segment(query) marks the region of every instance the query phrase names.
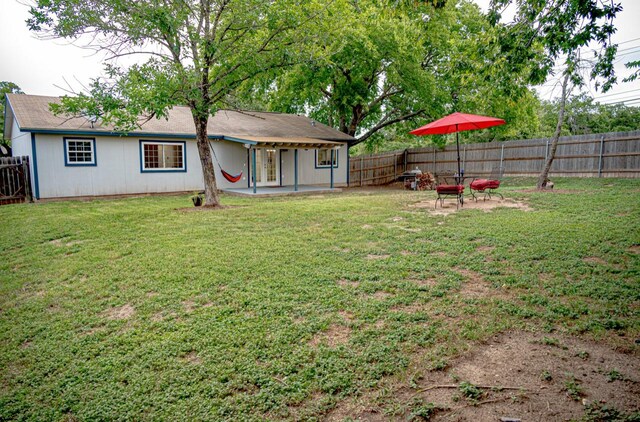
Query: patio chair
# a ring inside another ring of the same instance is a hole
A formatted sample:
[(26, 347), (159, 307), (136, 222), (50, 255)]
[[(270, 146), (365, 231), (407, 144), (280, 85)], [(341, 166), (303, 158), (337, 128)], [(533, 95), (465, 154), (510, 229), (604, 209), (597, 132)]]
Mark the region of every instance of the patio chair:
[(492, 195), (498, 195), (502, 199), (504, 199), (503, 195), (499, 192), (495, 191), (500, 187), (501, 181), (504, 171), (504, 167), (499, 166), (493, 168), (491, 173), (488, 179), (475, 179), (471, 182), (469, 187), (472, 196), (475, 201), (478, 199), (476, 194), (481, 193), (484, 195), (483, 200), (491, 199)]
[(436, 187), (437, 197), (434, 208), (436, 208), (439, 200), (442, 208), (446, 197), (455, 197), (456, 201), (456, 207), (457, 209), (464, 204), (464, 185), (460, 183), (454, 172), (446, 171), (448, 172), (440, 172), (436, 174), (436, 178), (437, 182)]

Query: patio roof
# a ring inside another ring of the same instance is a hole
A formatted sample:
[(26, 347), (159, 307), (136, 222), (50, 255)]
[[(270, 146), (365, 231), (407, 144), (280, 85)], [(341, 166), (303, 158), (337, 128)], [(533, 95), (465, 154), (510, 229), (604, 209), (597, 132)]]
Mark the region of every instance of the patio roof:
[(341, 146), (344, 143), (314, 138), (302, 137), (276, 137), (254, 136), (244, 136), (240, 135), (236, 136), (226, 136), (225, 134), (224, 139), (229, 141), (240, 142), (256, 146), (257, 147), (279, 147), (305, 149), (314, 148), (332, 148)]

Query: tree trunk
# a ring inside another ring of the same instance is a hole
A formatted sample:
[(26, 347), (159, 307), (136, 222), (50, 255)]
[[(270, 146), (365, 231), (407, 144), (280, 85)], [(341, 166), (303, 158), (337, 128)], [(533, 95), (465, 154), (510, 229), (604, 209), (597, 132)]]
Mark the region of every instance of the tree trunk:
[(207, 127), (208, 123), (208, 117), (199, 117), (194, 115), (194, 121), (196, 128), (196, 137), (198, 150), (203, 174), (205, 189), (205, 201), (203, 206), (208, 207), (215, 207), (220, 206), (219, 196), (217, 186), (210, 147), (208, 137)]
[(567, 69), (562, 84), (562, 93), (557, 125), (552, 141), (551, 147), (543, 170), (540, 174), (537, 183), (537, 189), (541, 190), (545, 188), (548, 180), (548, 176), (555, 156), (563, 123), (565, 111), (566, 101), (568, 93), (569, 72)]

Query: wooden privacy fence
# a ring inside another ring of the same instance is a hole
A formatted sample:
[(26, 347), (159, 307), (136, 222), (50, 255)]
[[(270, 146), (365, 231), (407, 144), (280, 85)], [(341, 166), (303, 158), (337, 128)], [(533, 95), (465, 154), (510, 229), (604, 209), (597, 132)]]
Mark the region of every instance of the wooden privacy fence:
[[(579, 177), (640, 177), (640, 131), (632, 131), (564, 137), (560, 138), (554, 161), (550, 173), (550, 177), (566, 176)], [(392, 182), (405, 171), (418, 168), (424, 172), (457, 171), (457, 156), (455, 143), (442, 148), (430, 147), (388, 152), (382, 154), (357, 156), (350, 159), (350, 186), (380, 185)], [(526, 140), (467, 144), (460, 145), (461, 166), (465, 174), (483, 176), (491, 174), (493, 168), (503, 166), (505, 176), (537, 176), (543, 168), (552, 142), (550, 138)]]
[(15, 203), (21, 203), (27, 201), (32, 202), (33, 200), (31, 189), (29, 162), (29, 157), (8, 157), (0, 158), (0, 205)]

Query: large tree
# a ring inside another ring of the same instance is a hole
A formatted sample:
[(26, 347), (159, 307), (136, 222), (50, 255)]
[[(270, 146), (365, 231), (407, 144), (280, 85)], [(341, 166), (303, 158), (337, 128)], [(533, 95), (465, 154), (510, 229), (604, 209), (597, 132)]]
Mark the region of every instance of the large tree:
[(28, 23), (29, 27), (43, 36), (79, 40), (88, 46), (108, 53), (111, 59), (127, 55), (139, 55), (145, 62), (123, 69), (112, 63), (106, 69), (107, 77), (95, 79), (87, 93), (63, 98), (61, 105), (52, 107), (56, 113), (95, 115), (120, 130), (131, 131), (147, 119), (167, 117), (168, 110), (175, 105), (186, 105), (191, 109), (205, 185), (205, 206), (218, 206), (219, 201), (207, 130), (209, 116), (215, 113), (233, 91), (256, 76), (274, 69), (290, 66), (298, 61), (299, 46), (304, 44), (307, 58), (316, 54), (310, 33), (321, 40), (328, 32), (309, 31), (309, 25), (321, 21), (331, 2), (285, 0), (273, 1), (251, 0), (37, 0)]
[(5, 81), (1, 81), (0, 84), (0, 143), (7, 144), (9, 140), (4, 139), (4, 118), (5, 114), (4, 111), (6, 98), (6, 94), (11, 93), (23, 93), (19, 86), (12, 82)]
[(421, 2), (384, 2), (363, 0), (343, 4), (339, 24), (334, 25), (335, 36), (319, 42), (320, 47), (331, 52), (320, 59), (299, 64), (272, 78), (263, 80), (262, 88), (244, 92), (244, 97), (255, 101), (256, 92), (262, 93), (262, 102), (277, 111), (310, 113), (313, 117), (357, 138), (352, 145), (363, 143), (367, 149), (387, 148), (418, 140), (408, 135), (409, 129), (455, 110), (498, 115), (508, 118), (509, 128), (499, 130), (503, 136), (527, 135), (537, 126), (531, 93), (527, 89), (525, 66), (513, 69), (500, 57), (499, 34), (476, 4), (468, 0)]
[[(501, 39), (503, 56), (515, 66), (524, 66), (531, 61), (537, 64), (531, 70), (531, 82), (540, 83), (559, 69), (562, 90), (556, 127), (546, 163), (538, 179), (537, 188), (544, 188), (554, 159), (563, 125), (567, 98), (570, 96), (572, 86), (582, 85), (585, 80), (585, 69), (589, 79), (596, 80), (596, 88), (606, 92), (616, 82), (613, 65), (617, 46), (611, 43), (610, 38), (615, 31), (614, 18), (622, 9), (620, 4), (610, 0), (554, 0), (550, 1), (530, 0), (492, 0), (491, 15), (493, 23), (498, 23), (501, 18), (501, 12), (513, 4), (516, 8), (514, 20), (504, 27)], [(593, 48), (592, 58), (586, 61), (584, 51)]]

